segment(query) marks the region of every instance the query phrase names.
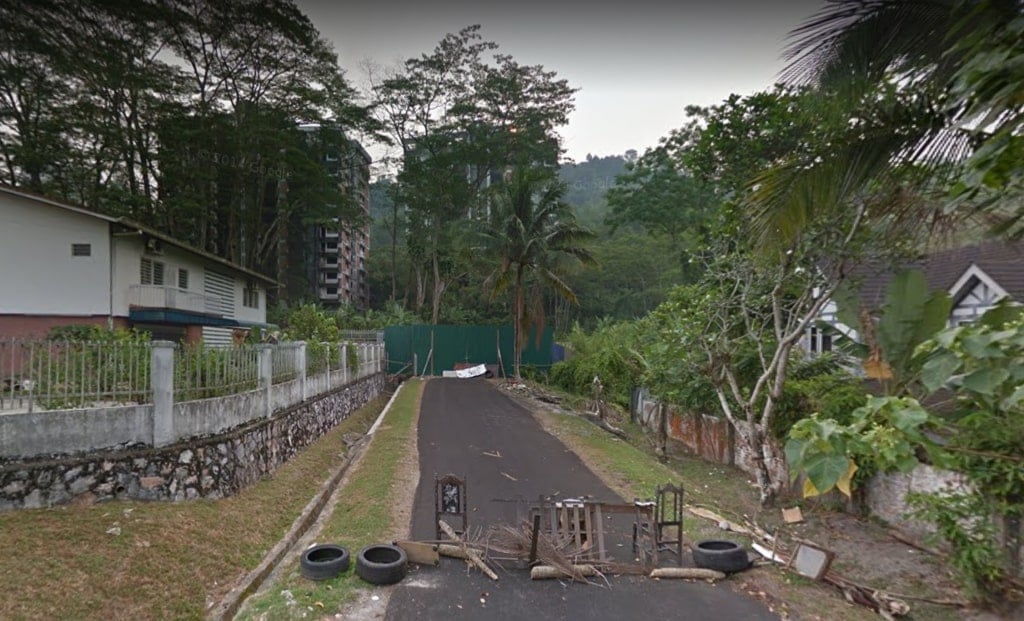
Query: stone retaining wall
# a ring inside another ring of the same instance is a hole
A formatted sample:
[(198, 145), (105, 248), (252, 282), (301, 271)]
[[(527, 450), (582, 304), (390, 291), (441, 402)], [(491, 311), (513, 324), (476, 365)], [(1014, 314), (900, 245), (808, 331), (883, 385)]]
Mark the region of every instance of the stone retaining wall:
[(182, 500), (198, 498), (218, 498), (231, 495), (272, 472), (302, 449), (312, 443), (384, 390), (384, 374), (374, 374), (275, 413), (271, 418), (254, 421), (217, 435), (193, 438), (170, 446), (95, 452), (81, 455), (0, 462), (0, 511), (24, 508), (39, 508), (74, 502), (93, 502), (117, 499), (160, 500)]

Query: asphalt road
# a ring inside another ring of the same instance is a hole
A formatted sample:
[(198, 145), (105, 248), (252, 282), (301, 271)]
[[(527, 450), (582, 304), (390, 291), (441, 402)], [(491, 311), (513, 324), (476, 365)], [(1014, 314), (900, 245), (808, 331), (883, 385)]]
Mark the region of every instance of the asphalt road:
[[(434, 379), (425, 386), (419, 421), (420, 480), (413, 510), (412, 538), (434, 540), (434, 474), (453, 473), (466, 478), (470, 531), (496, 524), (515, 524), (522, 499), (534, 501), (541, 495), (557, 498), (588, 496), (604, 502), (624, 502), (592, 473), (571, 451), (541, 428), (528, 411), (484, 380)], [(460, 560), (443, 558), (439, 568), (412, 566), (408, 576), (393, 592), (385, 619), (400, 621), (416, 619), (591, 620), (615, 619), (764, 620), (778, 619), (756, 600), (733, 590), (727, 581), (716, 585), (675, 580), (654, 580), (633, 576), (611, 577), (609, 586), (595, 586), (556, 580), (531, 581), (528, 571), (509, 565), (498, 570), (499, 581), (492, 581)], [(632, 561), (628, 534), (631, 522), (619, 517), (607, 522), (609, 552), (617, 561)], [(684, 550), (684, 565), (692, 564)]]

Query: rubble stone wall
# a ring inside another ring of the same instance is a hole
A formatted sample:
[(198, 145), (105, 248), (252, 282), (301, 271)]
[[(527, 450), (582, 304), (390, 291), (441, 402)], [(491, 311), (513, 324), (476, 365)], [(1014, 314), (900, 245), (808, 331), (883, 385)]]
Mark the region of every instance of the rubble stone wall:
[(66, 456), (57, 456), (0, 462), (0, 511), (25, 508), (39, 508), (74, 502), (93, 502), (117, 499), (160, 500), (180, 500), (229, 496), (267, 475), (349, 416), (353, 412), (381, 394), (384, 388), (385, 376), (379, 372), (277, 412), (270, 418), (253, 421), (216, 435), (191, 438), (173, 445), (157, 448), (143, 446)]

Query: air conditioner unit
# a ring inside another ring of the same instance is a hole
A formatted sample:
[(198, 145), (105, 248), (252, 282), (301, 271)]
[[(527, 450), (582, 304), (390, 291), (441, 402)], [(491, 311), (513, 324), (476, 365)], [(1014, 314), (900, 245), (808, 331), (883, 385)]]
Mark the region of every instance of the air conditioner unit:
[(145, 240), (145, 250), (147, 254), (156, 255), (163, 255), (163, 246), (162, 241), (156, 238), (150, 237)]

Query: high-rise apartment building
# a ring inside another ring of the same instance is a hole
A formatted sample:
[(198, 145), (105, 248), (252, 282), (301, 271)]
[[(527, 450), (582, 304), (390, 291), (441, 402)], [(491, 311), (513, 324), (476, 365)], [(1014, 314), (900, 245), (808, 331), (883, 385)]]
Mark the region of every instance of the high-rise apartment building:
[[(359, 311), (369, 308), (369, 291), (366, 264), (370, 247), (370, 201), (369, 182), (371, 157), (359, 142), (342, 137), (341, 144), (323, 149), (322, 162), (329, 174), (336, 178), (346, 204), (337, 206), (337, 217), (314, 226), (307, 239), (312, 246), (312, 252), (305, 252), (307, 266), (306, 273), (315, 298), (326, 306), (350, 305)], [(314, 136), (321, 131), (320, 125), (306, 124), (299, 127)], [(354, 218), (345, 214), (360, 214)]]

